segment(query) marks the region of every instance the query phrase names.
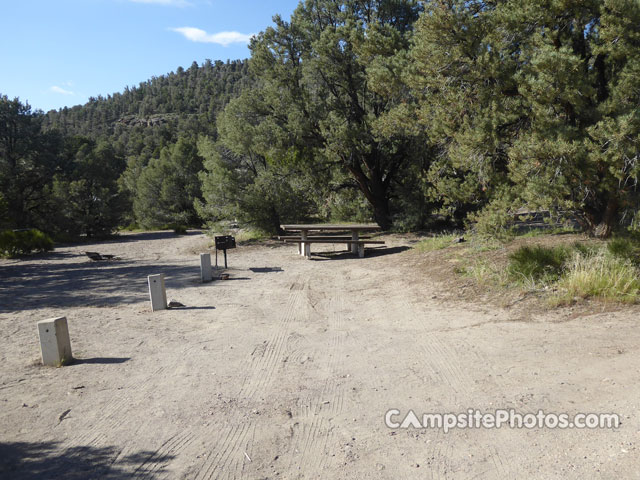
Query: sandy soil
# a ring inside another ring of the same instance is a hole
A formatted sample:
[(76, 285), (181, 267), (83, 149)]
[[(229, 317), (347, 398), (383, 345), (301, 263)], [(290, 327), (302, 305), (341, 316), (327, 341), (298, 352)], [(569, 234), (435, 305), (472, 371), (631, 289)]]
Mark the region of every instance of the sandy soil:
[[(78, 478), (259, 479), (538, 478), (640, 478), (640, 334), (638, 308), (576, 315), (567, 310), (527, 315), (451, 299), (452, 293), (431, 279), (423, 256), (409, 249), (411, 239), (387, 236), (387, 249), (369, 251), (364, 259), (338, 253), (315, 256), (310, 262), (295, 254), (295, 247), (272, 244), (239, 248), (229, 254), (231, 280), (199, 284), (199, 253), (207, 248), (206, 236), (194, 233), (181, 237), (166, 233), (127, 234), (112, 242), (60, 248), (45, 257), (0, 261), (0, 478)], [(389, 429), (384, 422), (385, 412), (393, 408), (402, 411), (454, 413), (512, 408), (522, 414), (542, 410), (557, 413), (618, 413), (623, 423), (616, 429), (456, 429), (446, 434), (437, 429)], [(36, 320), (64, 315), (68, 318), (76, 364), (59, 369), (40, 366)], [(162, 272), (166, 274), (167, 294), (189, 308), (151, 313), (145, 276)], [(120, 261), (93, 263), (82, 253), (86, 250), (119, 255)]]

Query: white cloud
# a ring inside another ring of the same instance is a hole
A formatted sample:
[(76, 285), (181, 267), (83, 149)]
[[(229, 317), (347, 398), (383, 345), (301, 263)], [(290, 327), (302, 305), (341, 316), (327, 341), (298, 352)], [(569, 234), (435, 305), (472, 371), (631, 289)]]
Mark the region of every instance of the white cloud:
[(65, 95), (75, 95), (75, 92), (68, 90), (58, 86), (51, 86), (49, 90), (54, 93)]
[(255, 34), (245, 34), (233, 31), (227, 31), (210, 34), (203, 30), (192, 27), (182, 27), (178, 28), (171, 28), (170, 30), (177, 32), (181, 34), (190, 41), (202, 43), (212, 43), (227, 46), (233, 43), (248, 43)]
[(193, 5), (189, 1), (185, 0), (129, 0), (135, 3), (152, 4), (172, 6), (183, 7)]

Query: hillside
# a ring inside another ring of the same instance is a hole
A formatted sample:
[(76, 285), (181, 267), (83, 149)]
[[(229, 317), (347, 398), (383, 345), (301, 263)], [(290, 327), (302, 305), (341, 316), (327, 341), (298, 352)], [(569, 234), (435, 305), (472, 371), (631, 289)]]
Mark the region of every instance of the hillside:
[(142, 142), (134, 141), (136, 137), (151, 137), (155, 148), (174, 143), (182, 133), (215, 135), (215, 120), (218, 112), (249, 83), (247, 59), (223, 62), (206, 60), (200, 67), (195, 61), (187, 70), (179, 66), (175, 72), (151, 78), (135, 87), (126, 87), (124, 91), (110, 95), (93, 97), (84, 105), (50, 111), (43, 117), (43, 130), (56, 130), (65, 136), (85, 136), (95, 140), (103, 138), (116, 147), (118, 153), (126, 156), (140, 154), (142, 145), (149, 144), (148, 139)]

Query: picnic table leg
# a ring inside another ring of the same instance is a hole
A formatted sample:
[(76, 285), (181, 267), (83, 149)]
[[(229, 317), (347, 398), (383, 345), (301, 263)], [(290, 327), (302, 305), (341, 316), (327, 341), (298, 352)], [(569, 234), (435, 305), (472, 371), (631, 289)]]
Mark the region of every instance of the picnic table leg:
[[(358, 230), (352, 230), (352, 240), (357, 241), (359, 240), (359, 234)], [(352, 243), (350, 248), (351, 252), (355, 254), (358, 253), (358, 244), (354, 243)]]
[(305, 230), (301, 230), (301, 238), (302, 242), (300, 244), (300, 249), (299, 253), (302, 255), (308, 256), (306, 252), (306, 248), (307, 244), (303, 241), (307, 240), (307, 231)]

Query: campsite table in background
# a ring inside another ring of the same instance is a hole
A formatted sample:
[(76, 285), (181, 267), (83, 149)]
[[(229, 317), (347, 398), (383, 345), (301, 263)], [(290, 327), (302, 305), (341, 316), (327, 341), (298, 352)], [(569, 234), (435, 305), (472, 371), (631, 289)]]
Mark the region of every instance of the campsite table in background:
[[(301, 240), (299, 252), (301, 255), (305, 255), (305, 246), (304, 242), (308, 237), (308, 233), (312, 231), (329, 231), (333, 232), (342, 231), (351, 231), (352, 235), (351, 237), (353, 241), (358, 241), (359, 239), (360, 232), (371, 232), (380, 230), (380, 226), (373, 224), (290, 224), (288, 225), (281, 225), (281, 228), (285, 231), (299, 231), (301, 235)], [(358, 245), (352, 242), (351, 247), (351, 253), (358, 253)]]

